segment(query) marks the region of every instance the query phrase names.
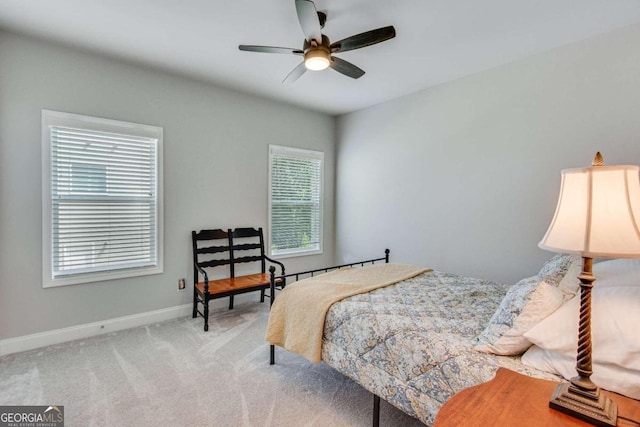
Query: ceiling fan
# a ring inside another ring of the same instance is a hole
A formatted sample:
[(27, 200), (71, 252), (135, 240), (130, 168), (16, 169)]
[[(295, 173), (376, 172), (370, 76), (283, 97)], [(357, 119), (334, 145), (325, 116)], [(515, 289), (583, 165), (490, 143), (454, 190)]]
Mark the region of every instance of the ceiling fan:
[(356, 79), (365, 74), (363, 70), (351, 63), (333, 55), (334, 54), (365, 47), (385, 41), (395, 37), (395, 28), (391, 26), (383, 27), (348, 37), (339, 41), (331, 43), (328, 37), (321, 33), (327, 18), (325, 12), (318, 12), (312, 0), (295, 0), (296, 9), (299, 22), (305, 37), (302, 49), (267, 46), (245, 45), (239, 45), (239, 50), (246, 51), (267, 53), (290, 54), (303, 56), (304, 60), (286, 76), (282, 83), (293, 82), (303, 75), (307, 70), (323, 70), (329, 67), (349, 77)]

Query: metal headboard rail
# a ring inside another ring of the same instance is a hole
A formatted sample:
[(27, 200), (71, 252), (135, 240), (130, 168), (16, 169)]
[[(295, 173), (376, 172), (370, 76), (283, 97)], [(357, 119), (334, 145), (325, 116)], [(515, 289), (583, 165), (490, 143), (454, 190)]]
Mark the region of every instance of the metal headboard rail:
[[(274, 287), (277, 280), (281, 278), (284, 284), (287, 278), (293, 277), (295, 276), (297, 282), (300, 276), (309, 275), (313, 278), (315, 273), (323, 272), (324, 273), (329, 271), (358, 265), (363, 266), (366, 264), (374, 264), (375, 262), (382, 261), (389, 262), (390, 249), (385, 249), (385, 257), (362, 261), (355, 262), (346, 264), (317, 269), (301, 272), (275, 276), (275, 267), (273, 266), (269, 267), (271, 285)], [(271, 300), (272, 305), (275, 298), (275, 293)]]

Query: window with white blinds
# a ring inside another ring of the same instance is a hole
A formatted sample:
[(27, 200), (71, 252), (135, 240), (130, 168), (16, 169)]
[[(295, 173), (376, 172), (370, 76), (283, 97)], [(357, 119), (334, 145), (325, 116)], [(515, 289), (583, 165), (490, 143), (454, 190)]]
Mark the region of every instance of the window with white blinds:
[(151, 126), (43, 110), (43, 152), (45, 176), (43, 189), (44, 267), (43, 287), (55, 286), (158, 273), (162, 271), (162, 201), (160, 160), (162, 143), (162, 128)]
[(269, 166), (270, 179), (269, 192), (269, 227), (270, 253), (274, 256), (283, 257), (322, 253), (322, 211), (323, 189), (323, 173), (324, 153), (320, 152), (279, 146), (270, 145)]

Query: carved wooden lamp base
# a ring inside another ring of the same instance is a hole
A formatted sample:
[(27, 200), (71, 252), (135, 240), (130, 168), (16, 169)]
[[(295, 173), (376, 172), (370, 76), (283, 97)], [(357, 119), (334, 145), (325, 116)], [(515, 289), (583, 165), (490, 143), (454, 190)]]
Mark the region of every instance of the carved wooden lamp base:
[(552, 408), (597, 426), (606, 427), (615, 426), (617, 422), (617, 406), (615, 402), (601, 393), (599, 388), (590, 378), (592, 372), (591, 313), (591, 292), (595, 278), (592, 273), (593, 258), (583, 256), (583, 266), (582, 271), (578, 278), (580, 282), (580, 313), (578, 337), (578, 349), (576, 369), (578, 376), (572, 378), (568, 384), (562, 384), (557, 387), (548, 405)]
[(595, 392), (582, 390), (571, 383), (558, 385), (549, 403), (549, 407), (577, 418), (594, 425), (604, 427), (616, 426), (617, 420), (617, 404), (609, 398), (596, 389)]

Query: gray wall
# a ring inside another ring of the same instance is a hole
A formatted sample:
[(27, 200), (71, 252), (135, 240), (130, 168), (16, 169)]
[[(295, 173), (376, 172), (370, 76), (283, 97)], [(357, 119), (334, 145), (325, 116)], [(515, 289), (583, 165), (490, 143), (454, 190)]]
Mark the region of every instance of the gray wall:
[(385, 247), (392, 249), (392, 261), (413, 263), (442, 270), (507, 282), (535, 273), (550, 254), (537, 248), (554, 212), (559, 190), (561, 169), (589, 165), (596, 151), (601, 150), (607, 164), (640, 164), (640, 26), (636, 25), (604, 36), (562, 48), (401, 98), (388, 103), (340, 117), (337, 128), (336, 256), (340, 260), (377, 254)]
[[(192, 291), (177, 293), (177, 280), (183, 276), (191, 284), (190, 230), (209, 227), (267, 226), (268, 144), (276, 144), (325, 151), (324, 251), (323, 255), (286, 259), (285, 263), (291, 271), (333, 263), (334, 161), (335, 120), (330, 116), (243, 94), (67, 48), (6, 33), (0, 32), (0, 339), (19, 336), (186, 304), (191, 300)], [(41, 288), (41, 152), (40, 122), (42, 108), (161, 126), (164, 130), (164, 182), (165, 258), (163, 274), (136, 278), (45, 289)], [(251, 294), (250, 299), (257, 300), (257, 294)]]
[[(267, 225), (267, 144), (289, 145), (326, 152), (324, 255), (285, 260), (290, 271), (333, 263), (335, 234), (337, 260), (345, 261), (380, 255), (385, 247), (392, 249), (392, 259), (506, 282), (534, 273), (550, 254), (536, 248), (551, 218), (559, 189), (560, 169), (587, 165), (597, 149), (602, 151), (608, 164), (640, 162), (640, 26), (636, 26), (482, 73), (339, 118), (337, 130), (329, 116), (246, 95), (75, 50), (0, 32), (0, 339), (114, 318), (189, 303), (192, 292), (178, 293), (175, 286), (179, 277), (191, 278), (189, 231), (211, 226)], [(43, 108), (164, 126), (165, 243), (165, 274), (47, 289), (41, 287), (41, 227), (40, 112)], [(334, 229), (334, 188), (336, 181), (336, 225)]]

